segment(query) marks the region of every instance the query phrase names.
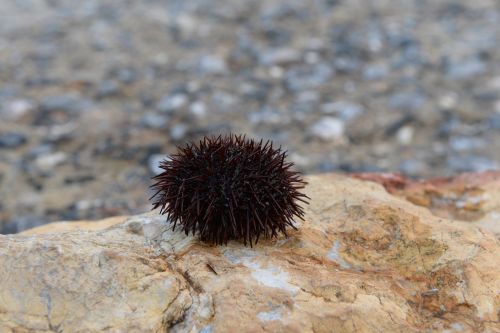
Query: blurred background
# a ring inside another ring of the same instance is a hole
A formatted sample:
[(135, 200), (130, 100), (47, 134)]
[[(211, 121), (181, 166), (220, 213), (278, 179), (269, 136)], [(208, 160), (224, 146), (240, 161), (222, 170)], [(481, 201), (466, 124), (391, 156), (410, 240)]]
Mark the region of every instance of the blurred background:
[(149, 210), (148, 187), (162, 157), (175, 151), (175, 146), (205, 135), (232, 132), (270, 139), (288, 149), (291, 161), (304, 173), (376, 171), (401, 172), (413, 178), (451, 175), (459, 172), (498, 169), (500, 164), (500, 2), (492, 0), (461, 1), (421, 0), (242, 0), (97, 0), (75, 1), (51, 0), (1, 0), (0, 5), (0, 233), (12, 233), (50, 221), (100, 218), (113, 215), (140, 213)]

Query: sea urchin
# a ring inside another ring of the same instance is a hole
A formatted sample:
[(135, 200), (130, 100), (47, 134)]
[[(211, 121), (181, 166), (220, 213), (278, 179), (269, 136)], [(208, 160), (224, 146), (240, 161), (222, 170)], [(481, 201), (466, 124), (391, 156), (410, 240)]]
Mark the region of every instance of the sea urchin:
[(205, 137), (198, 144), (190, 143), (178, 148), (178, 152), (160, 163), (160, 168), (165, 171), (153, 178), (156, 182), (152, 187), (155, 193), (151, 198), (154, 209), (161, 207), (160, 214), (167, 214), (167, 218), (173, 222), (173, 229), (178, 224), (186, 234), (199, 234), (201, 240), (217, 244), (227, 244), (228, 240), (243, 239), (245, 245), (257, 242), (260, 236), (277, 237), (279, 232), (287, 236), (286, 226), (296, 229), (293, 223), (293, 215), (302, 219), (304, 212), (298, 201), (306, 203), (307, 196), (299, 192), (306, 184), (298, 172), (290, 170), (293, 163), (284, 161), (287, 153), (280, 148), (275, 149), (270, 141), (255, 141), (244, 136), (230, 134), (226, 136)]

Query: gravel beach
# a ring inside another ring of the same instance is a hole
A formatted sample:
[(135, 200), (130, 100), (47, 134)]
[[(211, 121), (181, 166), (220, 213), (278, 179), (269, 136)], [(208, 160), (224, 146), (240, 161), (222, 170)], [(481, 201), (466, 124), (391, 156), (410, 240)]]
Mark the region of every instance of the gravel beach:
[(175, 151), (175, 146), (208, 134), (246, 133), (248, 137), (270, 139), (287, 150), (297, 169), (307, 174), (326, 172), (400, 172), (412, 178), (446, 176), (466, 171), (481, 171), (500, 168), (500, 7), (496, 1), (430, 1), (264, 0), (237, 1), (221, 0), (115, 1), (4, 0), (0, 2), (0, 233), (14, 233), (44, 223), (59, 220), (96, 219), (116, 215), (135, 214), (150, 210), (148, 187), (160, 161)]

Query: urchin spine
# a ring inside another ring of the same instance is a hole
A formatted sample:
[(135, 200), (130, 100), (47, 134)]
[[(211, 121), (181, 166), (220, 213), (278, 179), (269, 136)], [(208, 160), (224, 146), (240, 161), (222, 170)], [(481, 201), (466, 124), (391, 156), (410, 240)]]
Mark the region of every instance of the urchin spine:
[(185, 233), (199, 234), (202, 240), (217, 244), (226, 244), (228, 240), (243, 238), (244, 244), (258, 242), (261, 235), (272, 238), (277, 237), (280, 232), (287, 236), (286, 227), (296, 228), (293, 224), (293, 216), (303, 219), (304, 212), (298, 201), (307, 203), (306, 196), (298, 191), (306, 185), (299, 173), (291, 170), (293, 163), (285, 162), (286, 152), (273, 147), (271, 142), (248, 140), (242, 135), (232, 135), (225, 136), (205, 137), (198, 144), (190, 143), (178, 148), (178, 152), (159, 165), (165, 171), (153, 178), (157, 181), (152, 187), (156, 192), (151, 198), (153, 202), (153, 209), (160, 207), (160, 213), (165, 214), (175, 227), (179, 224)]

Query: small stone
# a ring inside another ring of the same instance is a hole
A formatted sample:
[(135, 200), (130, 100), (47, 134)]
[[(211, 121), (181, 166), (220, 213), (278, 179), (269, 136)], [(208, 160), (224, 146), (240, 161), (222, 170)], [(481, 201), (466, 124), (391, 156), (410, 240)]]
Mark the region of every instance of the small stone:
[(451, 79), (467, 79), (484, 73), (487, 69), (486, 63), (481, 60), (477, 57), (467, 59), (463, 60), (452, 60), (448, 65), (447, 72), (447, 76)]
[(168, 123), (168, 119), (165, 115), (161, 115), (157, 113), (152, 112), (148, 112), (144, 114), (144, 115), (141, 119), (141, 125), (148, 128), (160, 129), (165, 127)]
[(67, 156), (65, 153), (61, 152), (53, 152), (55, 153), (44, 154), (46, 155), (41, 155), (35, 159), (34, 163), (38, 170), (42, 171), (43, 172), (49, 172), (59, 165), (63, 164), (67, 160)]
[(60, 111), (72, 113), (77, 113), (88, 110), (93, 107), (93, 102), (89, 100), (81, 98), (75, 95), (68, 94), (66, 95), (57, 95), (48, 97), (41, 102), (40, 107), (42, 111), (49, 112)]
[(446, 110), (451, 110), (456, 107), (458, 100), (458, 95), (455, 93), (450, 93), (440, 97), (438, 100), (438, 104), (441, 109)]
[(149, 169), (153, 174), (157, 175), (163, 172), (164, 170), (160, 168), (160, 162), (167, 160), (171, 160), (170, 159), (167, 155), (161, 154), (152, 154), (148, 159), (148, 165)]
[(488, 119), (489, 127), (496, 130), (500, 130), (500, 114), (495, 114)]
[(229, 71), (227, 65), (224, 60), (216, 56), (213, 56), (209, 55), (207, 56), (202, 57), (199, 63), (199, 69), (202, 74), (225, 74)]
[(424, 163), (422, 161), (414, 159), (408, 159), (403, 161), (399, 167), (399, 168), (403, 174), (411, 176), (417, 176), (421, 174), (426, 167)]
[(26, 100), (21, 99), (17, 99), (9, 102), (0, 109), (0, 118), (5, 120), (12, 121), (18, 120), (26, 114), (34, 110), (34, 105), (30, 102)]
[(448, 157), (447, 162), (449, 168), (455, 172), (472, 172), (470, 171), (480, 172), (498, 169), (499, 167), (498, 163), (485, 156), (471, 155), (473, 156), (459, 156), (453, 155)]
[(414, 133), (415, 129), (411, 126), (407, 125), (402, 127), (397, 131), (396, 136), (398, 142), (402, 145), (410, 145), (413, 140)]
[(179, 140), (183, 139), (189, 129), (187, 125), (181, 123), (174, 126), (170, 131), (170, 137), (174, 140)]
[(406, 110), (417, 110), (422, 106), (425, 101), (425, 97), (421, 94), (417, 92), (401, 92), (395, 94), (390, 97), (389, 103), (392, 108)]
[(301, 54), (298, 50), (294, 49), (286, 48), (281, 49), (274, 49), (261, 52), (259, 56), (259, 61), (261, 65), (267, 66), (282, 65), (286, 65), (297, 62), (301, 60)]
[(330, 81), (333, 76), (335, 72), (328, 64), (322, 62), (317, 64), (313, 65), (304, 66), (290, 69), (286, 74), (286, 85), (289, 90), (294, 91), (300, 91), (317, 88), (322, 85)]
[(494, 111), (498, 114), (500, 114), (500, 100), (496, 100), (498, 101), (495, 101), (494, 106)]
[(248, 116), (250, 123), (254, 125), (265, 124), (270, 125), (275, 124), (273, 125), (281, 124), (285, 121), (284, 116), (277, 111), (268, 107), (264, 107), (259, 111), (250, 112)]
[(486, 144), (485, 140), (476, 137), (472, 137), (456, 136), (458, 137), (454, 137), (450, 138), (450, 145), (453, 150), (460, 151), (467, 151), (480, 149), (486, 146)]
[(0, 148), (7, 148), (9, 149), (16, 148), (23, 145), (27, 142), (27, 139), (25, 135), (21, 133), (15, 132), (7, 132), (9, 133), (0, 134)]
[(78, 127), (76, 123), (72, 122), (68, 122), (68, 123), (60, 125), (56, 125), (49, 127), (45, 139), (46, 142), (53, 143), (71, 139), (75, 135), (75, 131)]
[(198, 101), (193, 103), (189, 106), (189, 111), (190, 113), (198, 118), (203, 118), (207, 115), (207, 111), (206, 106), (203, 102), (201, 102)]
[(354, 103), (343, 101), (338, 101), (336, 102), (326, 103), (321, 106), (321, 112), (329, 114), (334, 114), (338, 116), (344, 120), (350, 120), (360, 115), (364, 112), (364, 108), (361, 105)]
[(177, 93), (179, 94), (170, 95), (163, 97), (159, 102), (157, 107), (159, 111), (166, 113), (171, 113), (180, 109), (187, 105), (188, 101), (188, 99), (187, 95), (181, 93)]
[(137, 77), (136, 72), (133, 68), (120, 68), (115, 71), (116, 72), (116, 76), (118, 80), (124, 83), (131, 83), (136, 80)]
[(213, 97), (213, 103), (218, 106), (218, 110), (223, 111), (231, 111), (233, 106), (238, 103), (238, 99), (233, 95), (227, 92), (218, 90), (213, 93), (212, 99)]
[(117, 81), (111, 80), (108, 80), (101, 82), (98, 88), (97, 95), (98, 98), (103, 98), (118, 95), (118, 94), (120, 90), (120, 86)]
[(337, 118), (333, 117), (324, 117), (310, 127), (310, 131), (313, 136), (326, 140), (342, 140), (344, 133), (344, 122)]
[(388, 75), (389, 71), (389, 69), (387, 65), (383, 63), (381, 64), (376, 64), (367, 66), (363, 71), (363, 77), (367, 80), (380, 80), (384, 78)]
[(352, 73), (356, 71), (357, 71), (360, 66), (359, 61), (350, 57), (339, 57), (334, 60), (334, 64), (335, 68), (338, 72), (347, 74), (348, 73)]
[(0, 234), (13, 234), (42, 225), (47, 223), (46, 218), (40, 216), (32, 215), (21, 215), (14, 218), (6, 223), (0, 230)]

